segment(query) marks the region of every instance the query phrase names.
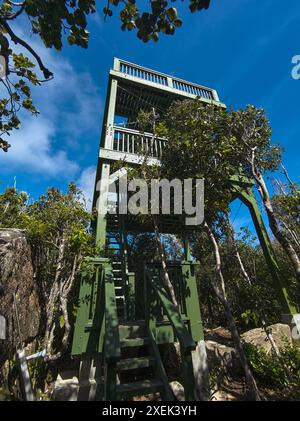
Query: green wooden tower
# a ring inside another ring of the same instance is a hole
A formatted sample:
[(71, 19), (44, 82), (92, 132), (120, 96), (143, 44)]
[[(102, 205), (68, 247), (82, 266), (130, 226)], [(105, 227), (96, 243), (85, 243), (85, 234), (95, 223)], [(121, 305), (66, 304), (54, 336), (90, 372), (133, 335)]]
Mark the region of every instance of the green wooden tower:
[[(81, 279), (78, 314), (76, 320), (71, 354), (81, 357), (79, 380), (81, 385), (78, 399), (125, 400), (135, 396), (159, 393), (163, 400), (174, 400), (160, 354), (159, 345), (178, 342), (180, 346), (182, 359), (182, 380), (186, 400), (205, 399), (207, 382), (207, 366), (202, 324), (195, 275), (195, 263), (190, 259), (188, 243), (185, 243), (184, 261), (168, 262), (168, 269), (176, 294), (178, 308), (174, 307), (161, 279), (162, 270), (158, 262), (144, 262), (143, 267), (133, 269), (127, 253), (127, 235), (145, 230), (134, 216), (102, 212), (111, 206), (111, 195), (106, 187), (112, 182), (118, 183), (123, 169), (113, 170), (114, 163), (123, 161), (132, 166), (142, 163), (141, 149), (147, 150), (149, 164), (159, 163), (166, 139), (154, 137), (152, 133), (141, 133), (137, 124), (137, 116), (140, 110), (149, 111), (154, 109), (163, 112), (174, 100), (198, 97), (201, 101), (223, 107), (215, 90), (179, 79), (115, 58), (113, 67), (110, 71), (98, 160), (93, 206), (100, 208), (95, 225), (96, 239), (101, 251), (100, 255), (89, 259), (89, 264)], [(295, 312), (289, 303), (286, 291), (278, 273), (276, 261), (252, 191), (253, 182), (240, 176), (230, 180), (234, 200), (237, 196), (248, 206), (285, 313), (289, 314)], [(160, 232), (182, 235), (183, 225), (175, 215), (162, 215), (160, 223)], [(120, 195), (117, 189), (114, 197), (120, 201)]]

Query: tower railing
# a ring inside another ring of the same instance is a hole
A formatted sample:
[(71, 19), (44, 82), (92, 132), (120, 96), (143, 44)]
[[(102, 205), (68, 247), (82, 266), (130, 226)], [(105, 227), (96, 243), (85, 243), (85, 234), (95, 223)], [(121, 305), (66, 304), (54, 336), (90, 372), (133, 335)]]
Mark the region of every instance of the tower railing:
[(166, 76), (156, 72), (150, 70), (127, 62), (121, 61), (120, 62), (120, 71), (123, 73), (136, 77), (141, 78), (148, 81), (167, 86), (168, 84), (168, 80)]
[(120, 59), (116, 59), (114, 69), (129, 76), (140, 79), (177, 90), (189, 94), (204, 98), (210, 100), (219, 101), (217, 93), (214, 89), (208, 88), (201, 85), (196, 84), (158, 72)]
[(136, 130), (116, 126), (113, 127), (112, 145), (112, 149), (116, 151), (135, 154), (147, 154), (152, 157), (160, 159), (162, 154), (163, 149), (165, 145), (166, 139), (159, 137), (153, 137), (153, 134), (149, 133), (142, 133)]

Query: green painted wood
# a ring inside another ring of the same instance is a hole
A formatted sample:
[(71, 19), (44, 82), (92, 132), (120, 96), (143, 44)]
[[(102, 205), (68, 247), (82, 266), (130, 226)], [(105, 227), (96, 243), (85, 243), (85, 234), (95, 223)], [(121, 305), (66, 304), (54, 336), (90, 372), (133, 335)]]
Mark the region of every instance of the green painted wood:
[(145, 313), (146, 325), (148, 329), (149, 329), (155, 340), (156, 340), (156, 336), (157, 332), (156, 333), (157, 321), (157, 316), (159, 312), (159, 304), (155, 293), (148, 280), (148, 276), (147, 269), (145, 269), (144, 278), (144, 293)]
[(127, 275), (128, 282), (126, 294), (127, 313), (129, 321), (130, 320), (135, 320), (135, 273), (133, 272), (128, 272)]
[(148, 285), (150, 285), (157, 295), (166, 313), (175, 332), (176, 336), (182, 345), (184, 351), (188, 351), (195, 350), (196, 346), (195, 342), (191, 336), (184, 323), (179, 312), (171, 301), (166, 291), (159, 280), (154, 276), (150, 278), (148, 273)]
[(137, 382), (120, 384), (121, 385), (117, 385), (116, 390), (117, 398), (121, 400), (121, 399), (125, 400), (135, 396), (139, 396), (148, 394), (153, 393), (160, 392), (163, 390), (164, 386), (161, 380), (155, 379), (145, 380)]
[(123, 370), (129, 370), (141, 368), (147, 368), (152, 367), (154, 366), (156, 362), (154, 358), (152, 357), (140, 357), (138, 358), (134, 358), (124, 359), (118, 362), (117, 365), (117, 369), (118, 371)]
[(199, 298), (197, 289), (197, 285), (195, 275), (195, 263), (188, 261), (186, 261), (181, 263), (182, 277), (187, 315), (188, 320), (189, 318), (190, 331), (194, 341), (197, 342), (200, 340), (204, 339), (203, 327), (200, 309)]
[(153, 357), (155, 361), (155, 371), (156, 377), (160, 379), (162, 381), (163, 385), (163, 389), (161, 393), (163, 399), (168, 401), (172, 401), (174, 400), (174, 396), (170, 387), (166, 372), (162, 362), (159, 350), (156, 343), (156, 339), (153, 334), (153, 333), (149, 328), (149, 335)]
[(73, 337), (71, 351), (72, 355), (78, 355), (89, 352), (91, 353), (99, 351), (98, 345), (100, 337), (102, 333), (101, 328), (104, 315), (104, 296), (101, 294), (103, 270), (103, 265), (108, 260), (101, 258), (89, 258), (86, 262), (91, 269), (83, 271), (80, 283), (80, 290), (76, 320)]
[(145, 321), (141, 321), (137, 322), (133, 322), (129, 324), (129, 323), (125, 325), (119, 325), (119, 330), (120, 338), (121, 340), (131, 338), (131, 339), (136, 338), (144, 337), (146, 333), (145, 326)]
[(105, 270), (105, 276), (104, 280), (105, 286), (105, 341), (104, 345), (105, 349), (105, 357), (106, 361), (118, 361), (121, 355), (120, 346), (119, 326), (117, 310), (115, 293), (114, 280), (112, 271), (111, 266), (107, 264)]
[(117, 385), (117, 368), (116, 363), (111, 362), (107, 364), (105, 368), (106, 372), (104, 378), (105, 378), (104, 385), (104, 400), (107, 401), (116, 401), (117, 399), (117, 393), (116, 389)]
[[(96, 229), (96, 244), (99, 250), (103, 250), (105, 246), (106, 242), (106, 233), (107, 219), (107, 215), (104, 209), (102, 210), (99, 209), (97, 216)], [(101, 164), (101, 181), (108, 184), (109, 177), (110, 171), (110, 165), (106, 162)], [(101, 200), (99, 197), (99, 201), (103, 202), (103, 208), (107, 209), (107, 201), (108, 193), (107, 189), (102, 189), (101, 194)]]
[[(162, 344), (171, 343), (175, 342), (176, 338), (174, 335), (173, 327), (170, 322), (171, 321), (161, 322), (158, 321), (156, 327), (156, 340), (157, 344)], [(145, 322), (143, 322), (143, 326), (137, 326), (137, 331), (134, 327), (133, 329), (129, 326), (124, 326), (120, 325), (119, 329), (120, 335), (120, 340), (128, 338), (143, 338), (145, 335)], [(182, 318), (182, 320), (187, 329), (189, 328), (189, 320)]]
[(168, 325), (157, 325), (156, 328), (156, 343), (159, 344), (174, 343), (176, 340), (177, 339), (175, 335), (174, 336), (174, 331), (173, 327), (169, 321)]
[(149, 343), (149, 338), (133, 338), (131, 339), (122, 339), (121, 342), (121, 348), (134, 347), (142, 346), (150, 344)]
[(251, 188), (244, 186), (242, 181), (239, 179), (237, 181), (232, 179), (231, 183), (234, 191), (240, 199), (248, 208), (250, 212), (261, 246), (274, 283), (274, 287), (277, 293), (278, 298), (281, 304), (282, 309), (285, 314), (296, 314), (297, 310), (291, 302), (283, 276), (280, 276), (280, 272), (274, 251), (273, 250), (271, 242), (266, 229), (253, 192)]
[(181, 347), (182, 364), (182, 368), (184, 383), (185, 400), (188, 401), (195, 401), (196, 399), (196, 394), (195, 381), (193, 367), (192, 357), (191, 352), (187, 351), (186, 351)]

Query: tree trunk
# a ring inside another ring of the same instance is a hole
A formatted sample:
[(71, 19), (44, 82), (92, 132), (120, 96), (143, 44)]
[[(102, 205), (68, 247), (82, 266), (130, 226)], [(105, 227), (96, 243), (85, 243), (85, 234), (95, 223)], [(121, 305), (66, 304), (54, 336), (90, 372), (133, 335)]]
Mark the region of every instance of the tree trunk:
[(289, 239), (280, 228), (277, 221), (268, 190), (262, 175), (256, 171), (254, 161), (254, 154), (252, 160), (252, 173), (255, 180), (257, 184), (259, 192), (266, 210), (270, 228), (271, 228), (273, 234), (284, 250), (288, 256), (293, 266), (296, 276), (298, 282), (300, 285), (300, 261), (299, 257), (290, 240)]
[(160, 238), (160, 235), (157, 222), (156, 215), (152, 215), (153, 222), (155, 231), (156, 240), (159, 252), (163, 270), (163, 276), (164, 282), (166, 289), (170, 292), (171, 298), (172, 301), (175, 307), (178, 308), (178, 304), (176, 298), (175, 292), (168, 273), (166, 259), (163, 245)]
[[(292, 376), (290, 371), (286, 365), (279, 350), (272, 334), (269, 330), (262, 311), (258, 309), (260, 316), (261, 323), (266, 335), (269, 340), (271, 344), (272, 348), (280, 362), (290, 382), (293, 381)], [(232, 243), (235, 256), (237, 259), (243, 276), (247, 283), (252, 287), (252, 282), (245, 268), (239, 252), (235, 241), (233, 228), (228, 219), (227, 224), (229, 236)]]
[(44, 343), (46, 351), (46, 360), (50, 357), (54, 335), (54, 327), (55, 323), (54, 316), (55, 305), (58, 301), (60, 290), (60, 278), (63, 267), (63, 261), (65, 252), (66, 242), (64, 234), (59, 244), (58, 256), (57, 265), (54, 281), (51, 289), (48, 302), (46, 306), (46, 315), (47, 319), (46, 322), (46, 326), (44, 338)]
[(254, 399), (257, 401), (261, 400), (257, 386), (256, 382), (251, 371), (246, 358), (241, 341), (236, 325), (229, 302), (228, 302), (226, 294), (224, 278), (221, 269), (221, 258), (218, 244), (212, 231), (206, 222), (204, 222), (204, 228), (207, 233), (210, 240), (212, 244), (216, 263), (215, 274), (215, 278), (212, 282), (212, 286), (214, 290), (217, 297), (223, 306), (225, 310), (226, 316), (231, 333), (235, 348), (237, 350), (240, 360), (242, 366), (245, 374), (246, 380)]

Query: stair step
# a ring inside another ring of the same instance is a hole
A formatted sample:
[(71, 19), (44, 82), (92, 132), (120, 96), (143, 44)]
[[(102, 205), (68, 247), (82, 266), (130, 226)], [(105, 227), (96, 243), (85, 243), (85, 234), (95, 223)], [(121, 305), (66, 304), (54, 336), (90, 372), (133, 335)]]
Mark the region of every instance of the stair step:
[(117, 385), (117, 395), (122, 399), (127, 399), (131, 397), (144, 395), (157, 392), (161, 392), (163, 389), (163, 382), (157, 379), (153, 379), (151, 380), (146, 380), (130, 383), (126, 383)]
[(147, 338), (123, 338), (120, 342), (121, 348), (133, 347), (137, 347), (147, 345), (149, 344), (149, 339)]
[(126, 339), (143, 338), (145, 335), (146, 331), (145, 322), (137, 321), (133, 322), (126, 322), (124, 325), (122, 324), (119, 325), (119, 329), (120, 339)]
[(131, 370), (141, 368), (146, 368), (153, 367), (156, 360), (152, 357), (140, 357), (138, 358), (132, 358), (124, 359), (118, 362), (117, 367), (118, 370)]

